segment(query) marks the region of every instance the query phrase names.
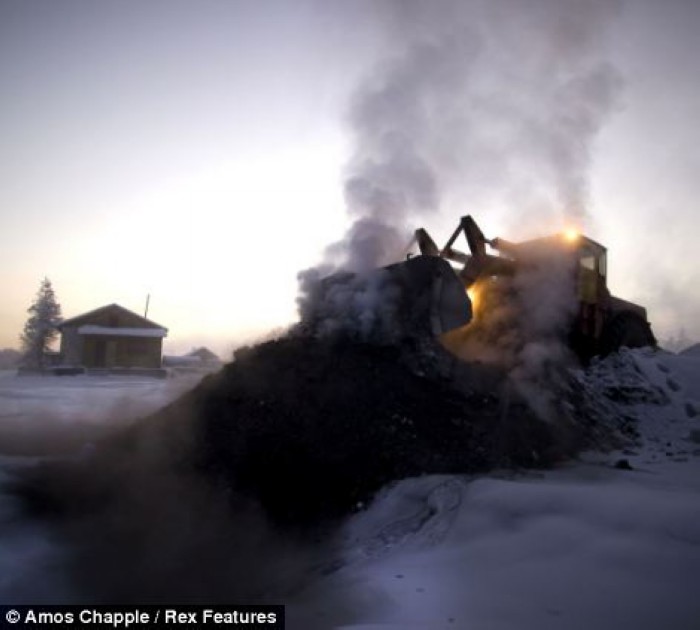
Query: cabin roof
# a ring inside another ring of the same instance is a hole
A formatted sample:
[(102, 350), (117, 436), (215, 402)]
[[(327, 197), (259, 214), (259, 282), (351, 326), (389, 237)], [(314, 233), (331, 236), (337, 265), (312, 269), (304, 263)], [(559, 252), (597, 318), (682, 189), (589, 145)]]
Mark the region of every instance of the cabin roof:
[(65, 320), (58, 325), (58, 329), (61, 330), (67, 325), (72, 326), (79, 325), (83, 323), (89, 323), (88, 320), (105, 311), (111, 310), (127, 314), (131, 317), (136, 318), (141, 322), (144, 327), (149, 328), (158, 328), (167, 331), (167, 328), (115, 303), (113, 303), (92, 310)]

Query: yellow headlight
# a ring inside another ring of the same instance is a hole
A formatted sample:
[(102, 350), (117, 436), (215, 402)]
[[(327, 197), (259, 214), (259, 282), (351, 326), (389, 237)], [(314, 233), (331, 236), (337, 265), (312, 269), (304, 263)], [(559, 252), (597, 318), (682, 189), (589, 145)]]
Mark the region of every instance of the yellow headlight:
[(565, 240), (571, 243), (576, 242), (580, 236), (580, 232), (574, 227), (565, 229), (563, 233), (562, 233)]

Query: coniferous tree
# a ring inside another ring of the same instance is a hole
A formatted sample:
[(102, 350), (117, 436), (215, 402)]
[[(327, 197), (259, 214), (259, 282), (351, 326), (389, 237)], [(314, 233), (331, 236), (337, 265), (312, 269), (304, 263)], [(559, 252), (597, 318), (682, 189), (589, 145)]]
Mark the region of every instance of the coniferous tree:
[(21, 337), (23, 356), (23, 362), (26, 367), (39, 368), (44, 367), (45, 353), (58, 334), (57, 326), (61, 321), (61, 308), (56, 299), (55, 293), (48, 278), (44, 278), (37, 293), (36, 299), (28, 309), (30, 316), (26, 322)]

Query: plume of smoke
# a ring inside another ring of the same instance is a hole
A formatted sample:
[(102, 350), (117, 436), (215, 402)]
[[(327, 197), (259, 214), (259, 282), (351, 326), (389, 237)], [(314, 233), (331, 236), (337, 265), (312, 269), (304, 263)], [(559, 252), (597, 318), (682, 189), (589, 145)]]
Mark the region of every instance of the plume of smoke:
[[(313, 295), (308, 282), (339, 269), (360, 273), (399, 260), (414, 228), (445, 206), (457, 206), (460, 215), (468, 208), (488, 208), (492, 213), (509, 211), (511, 225), (532, 232), (569, 222), (586, 223), (589, 188), (588, 174), (593, 140), (616, 104), (621, 82), (618, 72), (605, 61), (606, 26), (619, 7), (605, 0), (533, 0), (524, 5), (516, 0), (443, 0), (429, 3), (416, 0), (391, 0), (380, 4), (378, 16), (385, 22), (387, 55), (356, 89), (347, 117), (354, 148), (346, 166), (345, 193), (348, 214), (354, 220), (343, 239), (327, 248), (323, 262), (315, 272), (300, 274), (300, 314)], [(366, 300), (367, 309), (380, 304)]]
[(324, 280), (316, 269), (305, 271), (305, 280), (307, 284), (307, 299), (300, 303), (302, 321), (310, 328), (312, 333), (320, 337), (351, 336), (363, 341), (369, 341), (377, 343), (393, 343), (396, 339), (396, 328), (397, 324), (395, 307), (398, 303), (397, 288), (389, 273), (383, 270), (364, 273), (338, 273), (328, 280)]
[(559, 392), (564, 384), (562, 368), (572, 363), (573, 356), (565, 342), (578, 305), (575, 292), (574, 271), (571, 266), (577, 262), (554, 254), (550, 256), (545, 255), (538, 265), (521, 270), (514, 278), (517, 292), (518, 327), (522, 340), (515, 353), (515, 361), (510, 373), (512, 381), (538, 417), (554, 422), (560, 412), (558, 404), (560, 398)]

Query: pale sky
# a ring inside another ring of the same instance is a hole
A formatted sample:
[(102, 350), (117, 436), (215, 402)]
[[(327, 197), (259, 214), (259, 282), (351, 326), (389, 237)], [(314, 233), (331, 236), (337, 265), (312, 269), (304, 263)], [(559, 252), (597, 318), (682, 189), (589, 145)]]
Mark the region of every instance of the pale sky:
[[(343, 170), (352, 150), (346, 122), (350, 99), (362, 77), (393, 54), (396, 41), (387, 35), (385, 1), (330, 2), (321, 0), (251, 1), (221, 0), (0, 0), (0, 347), (16, 347), (28, 308), (44, 274), (52, 281), (66, 318), (112, 302), (142, 313), (147, 293), (151, 295), (149, 317), (169, 328), (165, 353), (178, 353), (202, 344), (220, 352), (295, 320), (296, 273), (318, 262), (326, 245), (341, 237), (348, 223), (343, 200)], [(658, 338), (680, 333), (700, 339), (700, 270), (698, 248), (700, 181), (700, 2), (645, 2), (626, 2), (609, 23), (609, 60), (623, 79), (618, 102), (591, 146), (589, 235), (608, 246), (613, 293), (647, 306)], [(488, 236), (517, 236), (503, 232), (511, 222), (463, 198), (464, 211), (475, 214)], [(442, 239), (457, 222), (462, 199), (422, 223)], [(528, 0), (506, 5), (526, 12)]]

